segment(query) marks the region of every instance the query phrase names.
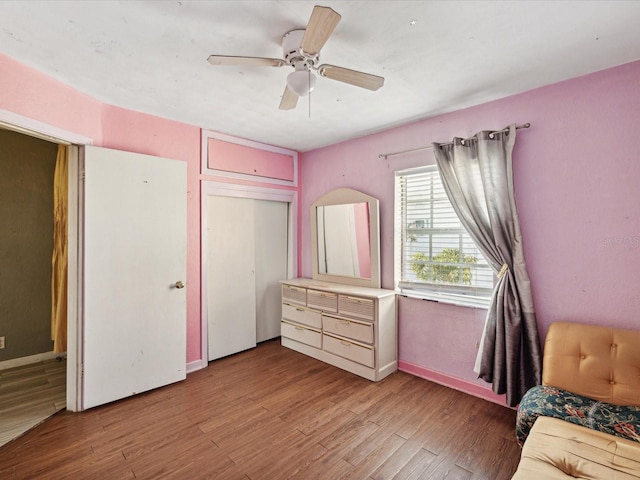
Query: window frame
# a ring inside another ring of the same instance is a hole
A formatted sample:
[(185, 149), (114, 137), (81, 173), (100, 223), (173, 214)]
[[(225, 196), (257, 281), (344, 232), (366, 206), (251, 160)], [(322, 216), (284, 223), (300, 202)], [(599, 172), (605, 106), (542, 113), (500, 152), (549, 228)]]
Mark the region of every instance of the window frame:
[[(465, 241), (469, 241), (477, 252), (480, 262), (476, 264), (434, 262), (440, 265), (447, 265), (458, 266), (462, 268), (473, 265), (474, 270), (490, 270), (492, 280), (490, 287), (459, 285), (420, 281), (411, 281), (403, 278), (403, 254), (406, 247), (406, 241), (408, 229), (406, 215), (407, 208), (403, 203), (402, 180), (412, 175), (431, 174), (440, 179), (436, 165), (397, 170), (394, 175), (394, 262), (395, 290), (402, 296), (453, 304), (467, 307), (488, 308), (497, 277), (463, 226), (452, 228), (438, 228), (428, 227), (414, 228), (429, 237), (429, 245), (433, 243), (433, 236), (446, 234), (459, 236), (461, 248)], [(433, 206), (433, 196), (429, 203)]]

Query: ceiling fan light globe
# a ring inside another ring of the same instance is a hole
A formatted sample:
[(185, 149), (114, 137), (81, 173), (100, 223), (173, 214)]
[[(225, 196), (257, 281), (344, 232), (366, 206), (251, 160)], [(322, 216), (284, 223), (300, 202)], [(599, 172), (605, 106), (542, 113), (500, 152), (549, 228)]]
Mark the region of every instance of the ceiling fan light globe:
[(300, 70), (290, 73), (287, 77), (287, 84), (290, 89), (299, 96), (306, 96), (310, 94), (310, 92), (314, 90), (317, 80), (315, 75), (305, 70)]

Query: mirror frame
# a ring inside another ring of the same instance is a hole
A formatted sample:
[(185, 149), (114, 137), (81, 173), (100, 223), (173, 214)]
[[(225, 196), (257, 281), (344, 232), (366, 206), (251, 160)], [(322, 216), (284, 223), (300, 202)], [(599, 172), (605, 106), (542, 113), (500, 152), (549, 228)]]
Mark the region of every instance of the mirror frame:
[[(345, 188), (340, 188), (331, 191), (321, 197), (311, 205), (310, 210), (312, 262), (312, 279), (317, 280), (374, 288), (380, 288), (381, 283), (380, 272), (380, 244), (379, 221), (379, 204), (378, 199), (353, 189)], [(369, 211), (369, 230), (371, 273), (371, 278), (361, 278), (319, 273), (317, 229), (317, 206), (325, 206), (358, 203), (368, 203)]]

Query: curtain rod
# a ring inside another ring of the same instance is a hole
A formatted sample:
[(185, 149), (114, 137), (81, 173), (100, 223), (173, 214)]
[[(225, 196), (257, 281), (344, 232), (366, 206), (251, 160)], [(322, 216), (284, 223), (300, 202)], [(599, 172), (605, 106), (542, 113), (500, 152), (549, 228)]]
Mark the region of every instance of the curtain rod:
[[(389, 157), (419, 151), (432, 148), (432, 145), (428, 145), (430, 146), (421, 147), (413, 149), (395, 152), (383, 154), (379, 154), (378, 158), (382, 159), (386, 159)], [(529, 122), (524, 124), (516, 126), (516, 129), (530, 128), (531, 124)], [(490, 135), (505, 132), (509, 130), (509, 128), (504, 128), (506, 129), (491, 132)], [(439, 145), (452, 145), (452, 141), (447, 143), (442, 143)]]

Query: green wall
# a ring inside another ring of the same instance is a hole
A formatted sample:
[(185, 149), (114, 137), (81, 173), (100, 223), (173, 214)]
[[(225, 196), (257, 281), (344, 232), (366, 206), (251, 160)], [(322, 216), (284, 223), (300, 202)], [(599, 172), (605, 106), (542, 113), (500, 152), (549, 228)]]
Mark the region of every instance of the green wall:
[(50, 328), (51, 294), (51, 267), (53, 219), (53, 180), (58, 145), (22, 134), (0, 129), (0, 336), (5, 336), (6, 347), (0, 350), (0, 361), (52, 351)]

